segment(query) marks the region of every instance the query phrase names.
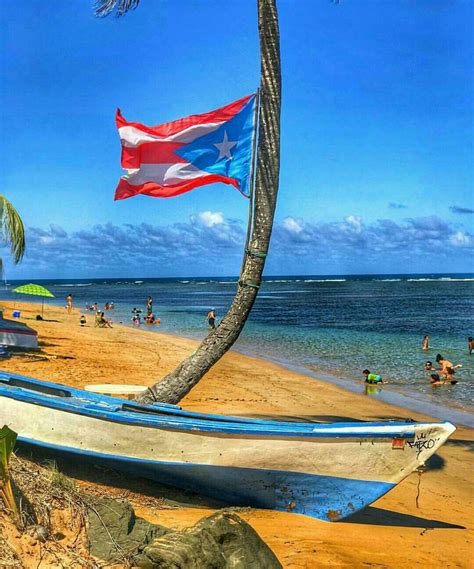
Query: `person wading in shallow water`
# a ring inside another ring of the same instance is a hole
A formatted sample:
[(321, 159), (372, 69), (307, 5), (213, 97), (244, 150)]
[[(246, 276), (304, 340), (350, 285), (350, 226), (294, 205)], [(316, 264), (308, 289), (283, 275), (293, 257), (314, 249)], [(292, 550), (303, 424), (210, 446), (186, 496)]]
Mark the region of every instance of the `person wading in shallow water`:
[(438, 370), (443, 377), (446, 381), (452, 384), (458, 383), (453, 377), (456, 372), (455, 370), (462, 367), (462, 364), (453, 365), (453, 363), (446, 359), (439, 353), (436, 357), (436, 361), (442, 368)]
[(209, 312), (207, 316), (207, 319), (210, 329), (215, 329), (215, 325), (216, 315), (215, 310), (212, 308)]
[(429, 349), (429, 336), (427, 335), (425, 335), (423, 339), (422, 349), (425, 351)]
[(147, 299), (147, 306), (146, 304), (147, 315), (149, 315), (153, 313), (153, 300), (151, 296), (148, 296)]

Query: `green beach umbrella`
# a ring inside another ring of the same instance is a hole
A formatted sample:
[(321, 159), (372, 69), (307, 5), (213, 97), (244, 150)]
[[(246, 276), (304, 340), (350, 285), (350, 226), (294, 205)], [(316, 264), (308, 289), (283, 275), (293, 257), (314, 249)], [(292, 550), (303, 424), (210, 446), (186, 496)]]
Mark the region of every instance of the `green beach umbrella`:
[(42, 316), (43, 318), (44, 304), (44, 298), (47, 297), (54, 298), (54, 296), (49, 290), (42, 286), (34, 283), (30, 283), (28, 284), (19, 286), (12, 291), (20, 294), (24, 294), (38, 296), (42, 296)]

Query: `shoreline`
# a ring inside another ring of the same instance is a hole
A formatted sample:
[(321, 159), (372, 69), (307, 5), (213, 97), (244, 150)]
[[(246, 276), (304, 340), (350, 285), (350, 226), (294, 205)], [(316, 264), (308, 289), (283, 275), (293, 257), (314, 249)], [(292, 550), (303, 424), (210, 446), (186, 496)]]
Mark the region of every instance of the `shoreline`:
[[(295, 364), (290, 361), (270, 356), (263, 357), (245, 349), (231, 348), (228, 353), (242, 356), (258, 362), (262, 365), (268, 364), (276, 366), (320, 384), (320, 389), (328, 385), (345, 393), (346, 396), (351, 394), (373, 400), (405, 412), (417, 413), (431, 420), (444, 420), (453, 421), (465, 428), (474, 430), (474, 414), (467, 410), (439, 405), (421, 401), (415, 394), (416, 405), (415, 407), (408, 396), (393, 391), (386, 393), (382, 387), (376, 396), (367, 397), (361, 388), (364, 384), (352, 378), (338, 376), (322, 370)], [(201, 340), (190, 336), (175, 334), (168, 331), (162, 332), (159, 328), (147, 327), (135, 327), (126, 322), (114, 322), (112, 327), (145, 334), (151, 334), (167, 341), (188, 342), (196, 346), (200, 344)], [(41, 303), (22, 301), (14, 301), (15, 307), (20, 304), (20, 309), (36, 313), (41, 307)], [(49, 307), (54, 308), (67, 319), (87, 312), (75, 307), (71, 316), (67, 315), (62, 304), (55, 304), (51, 303)], [(0, 303), (2, 303), (11, 311), (11, 301), (4, 301), (0, 299)], [(34, 326), (39, 322), (32, 318), (28, 318), (28, 325)], [(49, 322), (46, 318), (43, 322)], [(89, 324), (86, 328), (92, 328)]]
[[(404, 394), (392, 391), (385, 391), (382, 386), (374, 397), (390, 405), (402, 408), (406, 410), (431, 416), (440, 420), (447, 420), (474, 429), (474, 416), (471, 411), (453, 407), (438, 405), (421, 400), (418, 394), (414, 394), (411, 398)], [(313, 378), (316, 380), (329, 383), (341, 387), (341, 389), (354, 393), (361, 394), (362, 390), (360, 388), (363, 383), (355, 381), (350, 378), (344, 378), (318, 370), (312, 370), (304, 366), (298, 366), (288, 362), (280, 361), (274, 358), (267, 359), (290, 370)]]
[[(285, 569), (302, 569), (315, 566), (360, 567), (368, 565), (406, 569), (417, 567), (469, 567), (474, 533), (472, 514), (474, 507), (472, 484), (474, 430), (461, 425), (429, 463), (423, 476), (411, 475), (372, 505), (342, 522), (330, 523), (300, 515), (248, 508), (238, 509), (237, 513), (250, 523), (276, 554)], [(5, 371), (81, 388), (90, 383), (127, 383), (149, 385), (170, 371), (196, 347), (196, 341), (116, 324), (111, 328), (80, 327), (77, 308), (70, 317), (63, 308), (45, 307), (45, 321), (34, 321), (39, 304), (15, 302), (16, 308), (21, 305), (22, 321), (39, 331), (40, 357), (16, 355), (0, 364)], [(291, 420), (328, 422), (369, 420), (378, 421), (393, 417), (412, 417), (417, 420), (431, 420), (429, 416), (404, 409), (289, 369), (275, 363), (229, 351), (180, 403), (181, 407), (201, 412)], [(175, 501), (172, 509), (151, 507), (141, 489), (143, 480), (126, 480), (138, 494), (137, 515), (170, 527), (187, 527), (215, 511), (215, 506), (190, 505), (187, 496), (149, 483), (148, 491)], [(103, 473), (104, 481), (82, 480), (73, 476), (79, 487), (106, 485), (109, 492), (123, 493), (112, 474)], [(383, 542), (383, 548), (373, 546)], [(2, 302), (8, 307), (14, 303)]]
[[(384, 368), (378, 371), (388, 380), (380, 390), (373, 389), (365, 394), (414, 413), (419, 412), (446, 419), (474, 428), (474, 401), (472, 397), (472, 366), (470, 358), (463, 357), (464, 371), (459, 377), (460, 383), (455, 387), (447, 386), (431, 387), (420, 362), (430, 356), (424, 353), (419, 357), (420, 361), (417, 366), (411, 361), (405, 370), (393, 371), (387, 363), (386, 354), (382, 354), (382, 359), (378, 364), (371, 361), (370, 369), (377, 367)], [(303, 350), (299, 352), (298, 340), (294, 346), (290, 337), (273, 338), (262, 351), (255, 342), (259, 339), (251, 325), (231, 349), (232, 352), (274, 363), (312, 378), (338, 386), (353, 393), (364, 393), (364, 384), (357, 372), (367, 366), (366, 357), (358, 358), (356, 368), (352, 356), (341, 356), (342, 350), (337, 350), (330, 359), (318, 359), (318, 351), (314, 352), (313, 357)], [(188, 327), (178, 319), (171, 324), (165, 322), (159, 327), (138, 327), (156, 334), (188, 339), (200, 343), (208, 332), (195, 322)], [(134, 328), (129, 321), (130, 311), (127, 302), (117, 304), (117, 309), (107, 315), (128, 328)], [(360, 339), (362, 343), (352, 346), (354, 354), (367, 354), (368, 360), (372, 357), (364, 339)], [(60, 298), (51, 299), (51, 306), (65, 307)], [(85, 310), (80, 301), (77, 306), (89, 319), (92, 314)], [(86, 285), (77, 283), (57, 285), (64, 287), (82, 287)], [(284, 350), (286, 345), (293, 346), (295, 350)], [(415, 354), (410, 353), (412, 361)], [(299, 338), (297, 329), (295, 337)]]
[[(381, 400), (389, 405), (398, 407), (410, 412), (423, 414), (440, 420), (446, 420), (474, 429), (474, 407), (464, 409), (460, 406), (451, 406), (424, 401), (418, 392), (409, 396), (395, 391), (385, 390), (382, 386), (372, 398)], [(230, 351), (251, 358), (274, 364), (296, 373), (309, 377), (317, 381), (331, 384), (351, 393), (364, 394), (364, 383), (353, 378), (340, 376), (323, 370), (296, 364), (286, 359), (281, 359), (268, 355), (263, 357), (251, 351), (233, 346)], [(186, 335), (181, 335), (177, 333), (163, 332), (159, 329), (135, 327), (127, 323), (120, 322), (116, 324), (130, 329), (146, 331), (165, 337), (190, 340), (198, 344), (202, 340)]]

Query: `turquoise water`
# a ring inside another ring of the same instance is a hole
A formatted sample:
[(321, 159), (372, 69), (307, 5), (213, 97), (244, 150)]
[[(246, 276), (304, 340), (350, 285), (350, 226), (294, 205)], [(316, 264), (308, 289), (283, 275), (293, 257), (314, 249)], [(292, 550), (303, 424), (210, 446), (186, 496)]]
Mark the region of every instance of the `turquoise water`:
[[(235, 346), (237, 350), (313, 371), (319, 371), (346, 382), (348, 387), (364, 392), (361, 371), (366, 368), (383, 376), (388, 382), (382, 389), (383, 394), (399, 394), (408, 396), (413, 402), (434, 404), (441, 407), (472, 411), (474, 391), (474, 355), (468, 356), (467, 337), (474, 334), (474, 274), (462, 275), (410, 275), (307, 277), (289, 277), (267, 278), (264, 282), (247, 325)], [(147, 295), (153, 295), (155, 312), (161, 319), (161, 326), (148, 329), (200, 339), (207, 334), (206, 314), (211, 307), (215, 308), (219, 319), (226, 311), (234, 295), (237, 282), (235, 278), (222, 279), (169, 279), (42, 281), (56, 296), (54, 304), (65, 304), (66, 295), (71, 291), (77, 308), (97, 301), (101, 306), (110, 301), (115, 302), (115, 309), (107, 314), (115, 320), (131, 326), (131, 312), (133, 307), (145, 310)], [(459, 385), (434, 388), (429, 384), (424, 369), (425, 359), (434, 361), (437, 353), (462, 366), (456, 375)], [(425, 352), (420, 348), (424, 334), (430, 335), (430, 350)], [(4, 298), (14, 298), (10, 290), (19, 283), (13, 283), (0, 295)]]

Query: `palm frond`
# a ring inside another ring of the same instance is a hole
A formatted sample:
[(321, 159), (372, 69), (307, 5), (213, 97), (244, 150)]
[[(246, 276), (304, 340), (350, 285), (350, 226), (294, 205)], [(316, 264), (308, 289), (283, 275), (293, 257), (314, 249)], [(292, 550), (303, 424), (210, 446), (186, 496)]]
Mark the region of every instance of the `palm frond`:
[(123, 15), (129, 11), (135, 9), (139, 4), (140, 0), (95, 0), (94, 5), (94, 13), (96, 17), (105, 17), (115, 10), (117, 18)]
[(10, 246), (11, 251), (15, 264), (19, 263), (23, 257), (26, 245), (25, 240), (25, 232), (23, 223), (18, 213), (14, 207), (5, 197), (0, 194), (0, 234), (3, 238)]

